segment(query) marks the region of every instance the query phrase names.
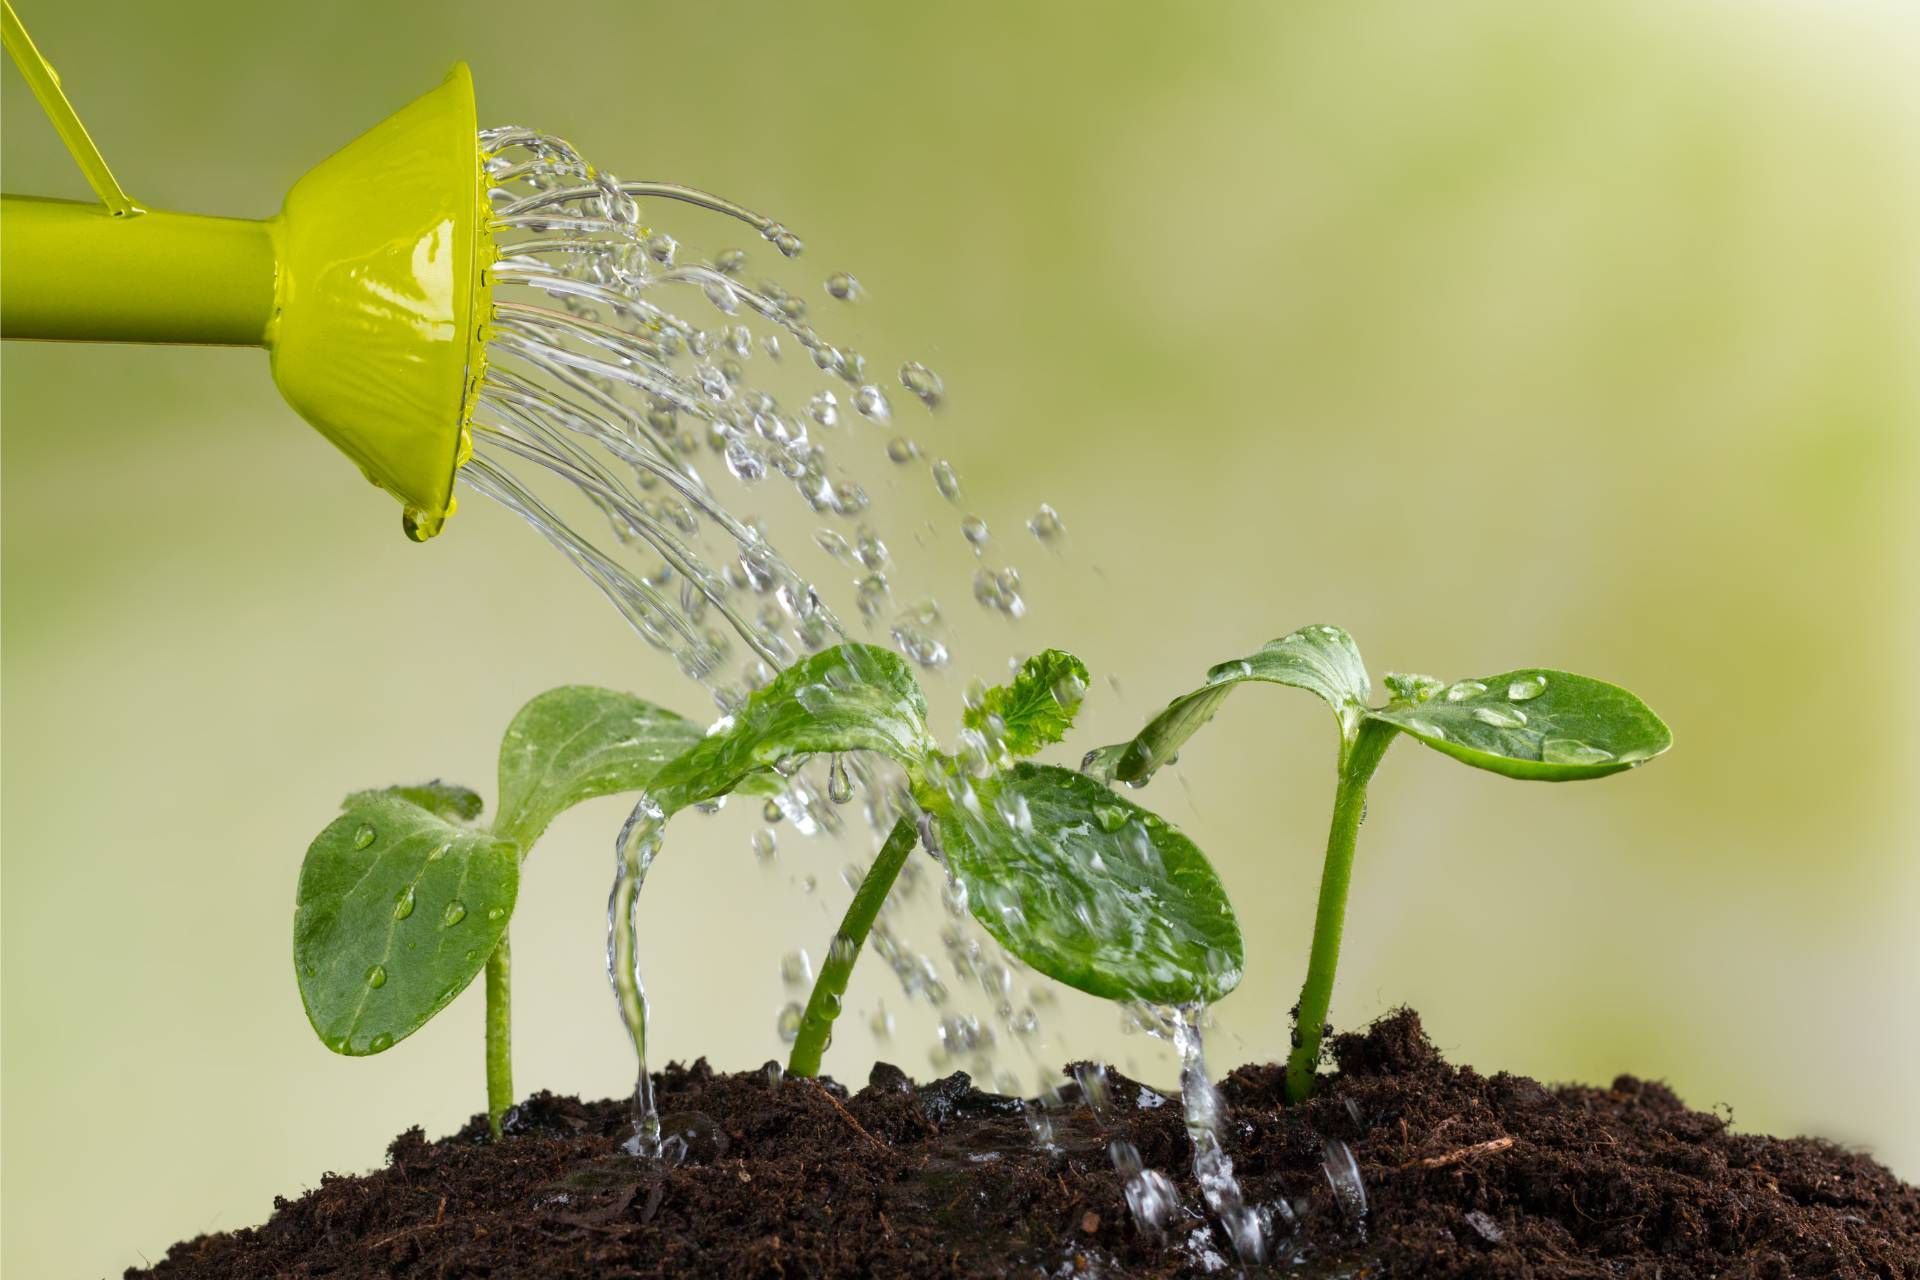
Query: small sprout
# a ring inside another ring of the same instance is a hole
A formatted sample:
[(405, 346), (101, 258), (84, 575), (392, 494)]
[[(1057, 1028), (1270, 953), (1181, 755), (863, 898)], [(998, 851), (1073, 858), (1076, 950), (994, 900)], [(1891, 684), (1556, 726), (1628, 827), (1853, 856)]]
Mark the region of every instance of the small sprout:
[(1392, 738), (1402, 733), (1471, 766), (1519, 779), (1563, 782), (1597, 778), (1641, 765), (1669, 748), (1671, 732), (1645, 704), (1626, 690), (1588, 677), (1546, 669), (1524, 669), (1447, 683), (1429, 676), (1395, 673), (1384, 678), (1391, 698), (1384, 707), (1370, 707), (1372, 683), (1356, 645), (1339, 628), (1316, 624), (1271, 642), (1251, 656), (1213, 667), (1202, 687), (1175, 699), (1130, 741), (1089, 752), (1081, 768), (1091, 776), (1143, 785), (1208, 721), (1235, 686), (1251, 680), (1288, 685), (1314, 692), (1332, 708), (1342, 729), (1338, 779), (1308, 971), (1296, 1012), (1286, 1091), (1296, 1101), (1308, 1095), (1317, 1069), (1330, 1000), (1355, 845), (1366, 806), (1368, 784)]
[(512, 1100), (506, 942), (522, 861), (555, 816), (582, 800), (642, 788), (660, 767), (703, 737), (699, 725), (628, 694), (585, 685), (549, 690), (526, 703), (508, 727), (499, 753), (499, 808), (489, 832), (468, 826), (482, 814), (482, 798), (470, 789), (439, 781), (353, 793), (344, 803), (344, 812), (308, 847), (296, 894), (295, 963), (302, 999), (317, 1035), (333, 1051), (354, 1056), (382, 1052), (424, 1025), (485, 969), (488, 973), (486, 1026), (490, 1121), (496, 1128)]

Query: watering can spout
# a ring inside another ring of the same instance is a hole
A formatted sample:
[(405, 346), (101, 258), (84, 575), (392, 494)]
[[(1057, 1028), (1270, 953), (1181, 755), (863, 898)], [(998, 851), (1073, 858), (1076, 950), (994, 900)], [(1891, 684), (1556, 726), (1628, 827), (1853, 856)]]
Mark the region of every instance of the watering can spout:
[(260, 221), (144, 210), (122, 193), (6, 1), (6, 44), (102, 199), (100, 205), (9, 195), (0, 198), (0, 338), (257, 346), (269, 350), (273, 378), (289, 405), (404, 505), (403, 528), (418, 541), (434, 535), (455, 506), (452, 481), (471, 451), (467, 425), (483, 366), (490, 243), (471, 77), (462, 63), (441, 84), (323, 161), (295, 184), (278, 216)]

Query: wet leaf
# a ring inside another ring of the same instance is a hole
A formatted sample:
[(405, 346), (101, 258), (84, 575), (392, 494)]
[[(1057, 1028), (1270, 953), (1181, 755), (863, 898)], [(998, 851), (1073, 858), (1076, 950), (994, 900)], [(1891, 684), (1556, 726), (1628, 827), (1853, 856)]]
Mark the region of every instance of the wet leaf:
[(859, 643), (821, 651), (782, 672), (771, 684), (752, 694), (726, 730), (704, 737), (658, 772), (648, 789), (665, 813), (729, 792), (783, 758), (829, 752), (874, 751), (914, 768), (930, 751), (924, 697), (907, 664), (891, 651)]
[(374, 789), (355, 793), (343, 801), (343, 808), (351, 808), (383, 795), (397, 796), (450, 821), (472, 822), (482, 813), (484, 805), (482, 797), (471, 789), (437, 779), (425, 783)]
[(1129, 782), (1144, 782), (1177, 754), (1183, 744), (1211, 719), (1226, 696), (1241, 682), (1258, 681), (1287, 685), (1313, 692), (1327, 702), (1339, 719), (1344, 740), (1351, 741), (1371, 696), (1371, 681), (1355, 642), (1343, 631), (1330, 625), (1307, 626), (1269, 643), (1245, 658), (1220, 664), (1210, 669), (1205, 685), (1174, 700), (1129, 743), (1099, 750), (1089, 762), (1090, 769), (1111, 766), (1114, 776)]
[(565, 686), (543, 692), (521, 707), (503, 736), (499, 759), (499, 809), (495, 831), (529, 851), (553, 819), (569, 807), (591, 798), (643, 789), (651, 783), (661, 767), (702, 740), (704, 730), (692, 721), (632, 695), (594, 686)]
[(969, 909), (989, 932), (1033, 969), (1100, 998), (1170, 1003), (1216, 1000), (1237, 986), (1244, 962), (1241, 934), (1224, 889), (1203, 853), (1174, 827), (1084, 775), (1056, 767), (1021, 763), (1008, 772), (977, 781), (972, 797), (960, 798), (942, 788), (920, 787), (920, 803), (933, 815), (948, 867), (967, 890)]
[(1400, 700), (1368, 713), (1371, 718), (1386, 721), (1431, 747), (1473, 766), (1520, 779), (1562, 781), (1594, 778), (1632, 768), (1664, 752), (1671, 744), (1671, 733), (1658, 716), (1631, 692), (1601, 681), (1561, 671), (1528, 668), (1457, 682), (1419, 702)]
[(1049, 649), (1025, 661), (1011, 684), (989, 688), (978, 706), (968, 708), (962, 719), (967, 727), (998, 737), (1002, 746), (1015, 757), (1030, 755), (1063, 739), (1083, 701), (1088, 682), (1088, 670), (1078, 658), (1061, 650)]
[(310, 844), (297, 883), (293, 959), (303, 1003), (317, 1036), (335, 1052), (356, 1056), (378, 1053), (414, 1032), (447, 1004), (478, 974), (506, 928), (517, 894), (519, 856), (515, 844), (453, 822), (396, 794), (365, 793)]

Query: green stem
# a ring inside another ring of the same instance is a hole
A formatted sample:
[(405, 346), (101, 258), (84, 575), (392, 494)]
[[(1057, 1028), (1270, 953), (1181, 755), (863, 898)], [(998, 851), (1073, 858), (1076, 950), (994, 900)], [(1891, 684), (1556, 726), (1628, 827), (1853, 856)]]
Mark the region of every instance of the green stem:
[(501, 1136), (503, 1117), (513, 1102), (511, 1050), (511, 964), (509, 939), (505, 934), (487, 960), (485, 972), (485, 1032), (489, 1131), (496, 1140)]
[(1365, 720), (1342, 756), (1320, 888), (1307, 974), (1296, 1011), (1293, 1048), (1286, 1069), (1286, 1095), (1290, 1101), (1298, 1102), (1310, 1095), (1320, 1058), (1323, 1029), (1329, 1009), (1343, 929), (1346, 904), (1358, 831), (1365, 813), (1367, 784), (1397, 730), (1385, 721)]
[(801, 1026), (791, 1051), (787, 1071), (789, 1075), (811, 1078), (817, 1074), (855, 962), (875, 919), (916, 840), (918, 831), (913, 821), (902, 816), (895, 825), (849, 905), (830, 946), (804, 1012)]

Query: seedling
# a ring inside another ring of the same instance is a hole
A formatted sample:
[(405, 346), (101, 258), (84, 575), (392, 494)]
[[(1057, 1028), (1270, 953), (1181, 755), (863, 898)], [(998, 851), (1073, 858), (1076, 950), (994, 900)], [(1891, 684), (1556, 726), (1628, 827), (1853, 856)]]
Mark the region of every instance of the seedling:
[(355, 792), (306, 852), (296, 892), (294, 958), (301, 997), (315, 1034), (333, 1051), (355, 1057), (382, 1052), (422, 1027), (486, 968), (485, 1035), (490, 1120), (496, 1129), (511, 1099), (509, 923), (517, 895), (521, 863), (555, 817), (581, 800), (643, 788), (664, 764), (700, 740), (704, 731), (691, 721), (625, 693), (571, 685), (541, 693), (519, 710), (502, 738), (498, 767), (499, 809), (490, 828), (476, 827), (484, 802), (470, 789), (440, 782)]
[[(926, 724), (926, 703), (909, 666), (889, 650), (851, 643), (805, 658), (753, 695), (732, 721), (662, 768), (645, 789), (636, 847), (678, 810), (716, 797), (809, 753), (873, 752), (902, 766), (911, 798), (865, 877), (829, 946), (790, 1056), (790, 1074), (815, 1075), (851, 971), (877, 912), (918, 835), (945, 867), (976, 919), (1011, 952), (1042, 974), (1103, 998), (1172, 1005), (1217, 1000), (1237, 985), (1244, 958), (1239, 930), (1221, 884), (1200, 850), (1163, 820), (1075, 771), (1018, 760), (1061, 739), (1078, 710), (1086, 687), (1086, 668), (1069, 654), (1050, 649), (1026, 662), (1011, 685), (990, 690), (967, 712), (959, 755), (938, 751)], [(642, 874), (650, 853), (632, 849), (629, 874)], [(613, 961), (617, 972), (631, 963), (623, 953)], [(630, 1016), (638, 1040), (645, 1030)]]
[(1263, 681), (1305, 689), (1321, 697), (1334, 710), (1341, 732), (1336, 789), (1306, 979), (1300, 997), (1286, 1079), (1287, 1094), (1296, 1101), (1308, 1096), (1317, 1070), (1341, 939), (1355, 843), (1366, 806), (1368, 783), (1393, 738), (1403, 733), (1462, 763), (1517, 779), (1568, 782), (1601, 777), (1636, 767), (1668, 749), (1672, 734), (1656, 715), (1633, 694), (1604, 682), (1556, 670), (1529, 668), (1450, 683), (1421, 675), (1386, 675), (1390, 699), (1384, 707), (1371, 707), (1372, 682), (1354, 640), (1336, 626), (1304, 627), (1239, 660), (1214, 666), (1202, 687), (1175, 699), (1131, 741), (1091, 752), (1082, 767), (1095, 776), (1143, 786), (1212, 717), (1222, 700), (1243, 681)]
[[(1070, 655), (1050, 650), (1027, 662), (1011, 685), (990, 691), (968, 711), (959, 755), (937, 751), (926, 726), (926, 703), (908, 665), (884, 648), (848, 644), (813, 655), (783, 672), (713, 731), (630, 695), (589, 687), (558, 688), (533, 699), (515, 716), (500, 747), (499, 810), (490, 828), (476, 826), (483, 802), (469, 789), (439, 782), (355, 793), (308, 849), (297, 893), (293, 952), (302, 998), (316, 1034), (335, 1052), (356, 1056), (382, 1052), (425, 1024), (485, 968), (488, 1112), (494, 1133), (512, 1100), (508, 929), (522, 861), (555, 816), (583, 799), (624, 792), (643, 793), (623, 840), (624, 875), (644, 872), (638, 845), (678, 810), (735, 792), (777, 793), (797, 760), (815, 753), (878, 752), (904, 768), (909, 796), (830, 945), (791, 1055), (792, 1073), (815, 1075), (855, 959), (916, 837), (941, 859), (978, 920), (1013, 953), (1044, 974), (1102, 997), (1170, 1004), (1217, 1000), (1236, 986), (1243, 963), (1242, 940), (1223, 888), (1201, 851), (1166, 822), (1079, 773), (1016, 760), (1060, 739), (1077, 711), (1086, 685), (1085, 668)], [(631, 968), (631, 932), (618, 959)], [(836, 759), (829, 791), (847, 775)]]

